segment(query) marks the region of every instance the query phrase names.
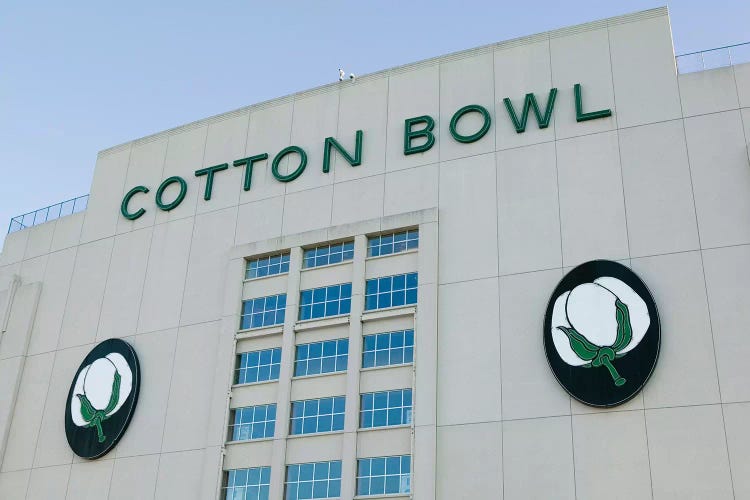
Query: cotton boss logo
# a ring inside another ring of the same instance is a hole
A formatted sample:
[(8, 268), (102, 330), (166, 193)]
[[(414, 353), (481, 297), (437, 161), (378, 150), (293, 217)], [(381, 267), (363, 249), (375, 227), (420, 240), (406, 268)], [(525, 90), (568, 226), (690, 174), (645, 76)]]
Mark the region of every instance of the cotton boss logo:
[(634, 397), (646, 383), (656, 364), (660, 347), (660, 328), (658, 314), (653, 298), (644, 283), (628, 268), (615, 262), (599, 260), (585, 263), (573, 269), (561, 280), (551, 297), (546, 311), (543, 336), (546, 355), (553, 373), (567, 392), (581, 402), (598, 407), (616, 406)]
[(109, 339), (96, 346), (86, 357), (77, 371), (68, 395), (65, 414), (65, 426), (67, 439), (73, 451), (81, 457), (91, 459), (101, 457), (112, 449), (123, 435), (132, 417), (138, 398), (140, 382), (140, 369), (136, 353), (128, 343), (119, 339)]

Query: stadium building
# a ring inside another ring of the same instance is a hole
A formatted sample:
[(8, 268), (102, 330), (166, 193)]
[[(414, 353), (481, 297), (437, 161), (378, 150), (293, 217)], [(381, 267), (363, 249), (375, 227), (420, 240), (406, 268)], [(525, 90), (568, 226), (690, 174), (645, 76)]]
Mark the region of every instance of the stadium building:
[[(741, 46), (675, 59), (667, 10), (659, 8), (472, 49), (340, 82), (233, 111), (100, 151), (89, 196), (13, 218), (0, 259), (0, 499), (443, 499), (750, 499), (750, 162), (750, 64), (739, 64)], [(703, 69), (707, 61), (732, 55), (721, 68)]]

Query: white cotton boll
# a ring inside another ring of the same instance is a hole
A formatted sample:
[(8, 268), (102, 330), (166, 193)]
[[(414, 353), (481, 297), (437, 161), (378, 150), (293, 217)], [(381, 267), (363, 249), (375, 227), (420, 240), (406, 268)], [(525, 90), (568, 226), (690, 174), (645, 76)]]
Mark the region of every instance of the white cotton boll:
[(588, 361), (580, 359), (571, 348), (569, 339), (565, 333), (558, 328), (560, 326), (569, 328), (571, 326), (567, 321), (565, 309), (566, 301), (571, 292), (565, 292), (558, 297), (553, 306), (553, 311), (551, 321), (551, 334), (555, 348), (563, 361), (569, 365), (576, 366), (581, 366), (589, 362)]
[(568, 297), (566, 307), (567, 317), (572, 327), (589, 341), (598, 346), (610, 346), (615, 342), (617, 335), (616, 309), (615, 304), (617, 297), (609, 290), (595, 283), (585, 283), (574, 288)]
[(616, 295), (623, 303), (627, 305), (632, 329), (632, 338), (630, 343), (623, 349), (618, 354), (624, 354), (635, 348), (645, 335), (650, 325), (650, 318), (647, 305), (643, 299), (629, 286), (620, 280), (612, 277), (601, 277), (594, 282), (606, 288)]
[(100, 358), (93, 362), (90, 367), (84, 380), (84, 391), (86, 396), (96, 410), (102, 410), (106, 408), (110, 400), (112, 392), (112, 387), (116, 370), (114, 364), (109, 360), (105, 358)]

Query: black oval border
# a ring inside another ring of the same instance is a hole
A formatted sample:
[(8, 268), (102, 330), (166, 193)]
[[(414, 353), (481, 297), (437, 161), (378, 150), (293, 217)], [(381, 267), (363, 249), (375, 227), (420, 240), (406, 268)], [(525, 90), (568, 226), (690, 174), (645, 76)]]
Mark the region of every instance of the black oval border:
[[(65, 431), (69, 445), (75, 454), (85, 459), (96, 459), (105, 455), (115, 447), (126, 431), (132, 419), (137, 403), (140, 390), (141, 375), (139, 362), (136, 352), (130, 344), (120, 339), (113, 338), (104, 341), (93, 348), (84, 359), (73, 377), (66, 402), (65, 413)], [(75, 386), (75, 382), (83, 368), (99, 358), (114, 352), (120, 353), (126, 359), (133, 375), (133, 387), (122, 408), (109, 419), (101, 423), (105, 433), (108, 437), (114, 434), (113, 438), (108, 439), (103, 443), (98, 443), (96, 429), (76, 426), (71, 417), (71, 400)]]
[[(549, 367), (558, 382), (569, 395), (581, 403), (598, 408), (611, 408), (627, 402), (638, 394), (649, 380), (657, 364), (661, 347), (661, 335), (660, 320), (656, 303), (651, 292), (641, 278), (629, 268), (619, 263), (607, 260), (592, 260), (579, 265), (567, 273), (560, 281), (551, 295), (545, 312), (543, 338), (544, 348)], [(612, 384), (608, 395), (615, 397), (592, 398), (590, 392), (601, 392), (598, 387), (606, 384), (590, 384), (588, 379), (583, 384), (588, 390), (583, 391), (580, 386), (582, 378), (589, 379), (583, 371), (596, 370), (591, 368), (573, 367), (562, 361), (554, 346), (551, 333), (551, 318), (555, 300), (563, 293), (582, 283), (591, 282), (600, 277), (609, 276), (619, 279), (627, 284), (645, 300), (652, 321), (642, 341), (629, 354), (637, 354), (629, 360), (626, 355), (618, 361), (618, 371), (622, 368), (635, 364), (646, 372), (641, 381), (635, 388), (624, 391)], [(653, 359), (647, 363), (635, 363), (635, 358), (642, 360), (646, 355)]]

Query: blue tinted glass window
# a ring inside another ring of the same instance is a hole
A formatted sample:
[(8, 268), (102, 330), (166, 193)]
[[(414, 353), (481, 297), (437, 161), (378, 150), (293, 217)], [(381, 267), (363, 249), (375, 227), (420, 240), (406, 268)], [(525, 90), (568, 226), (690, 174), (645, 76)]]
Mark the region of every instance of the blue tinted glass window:
[(348, 339), (333, 340), (309, 344), (305, 344), (296, 346), (294, 376), (303, 376), (342, 371), (346, 371), (348, 359)]
[(389, 276), (367, 280), (365, 288), (365, 310), (371, 310), (415, 304), (417, 303), (418, 273), (410, 273), (399, 275)]
[(306, 320), (339, 315), (349, 313), (351, 308), (351, 283), (347, 283), (307, 290), (301, 290), (300, 295), (299, 320)]
[(285, 481), (285, 500), (300, 500), (326, 498), (339, 498), (341, 494), (341, 461), (332, 461), (328, 462), (322, 462), (288, 465)]
[(286, 301), (286, 294), (280, 294), (271, 296), (261, 297), (243, 301), (240, 329), (244, 329), (264, 327), (274, 325), (283, 324), (285, 315)]
[(278, 380), (280, 371), (281, 353), (281, 348), (274, 348), (265, 350), (248, 352), (239, 354), (237, 358), (237, 367), (235, 371), (235, 384), (241, 384), (252, 383), (273, 380)]
[(254, 500), (268, 500), (269, 498), (271, 467), (256, 467), (258, 468), (240, 469), (235, 469), (227, 471), (225, 475), (224, 498), (227, 500), (241, 499)]
[(336, 431), (343, 430), (344, 424), (345, 400), (344, 396), (296, 401), (292, 401), (291, 410), (290, 434), (294, 435)]
[(360, 428), (369, 428), (411, 424), (412, 420), (412, 389), (402, 389), (372, 393), (361, 393), (360, 424)]
[(276, 404), (270, 404), (239, 408), (232, 411), (231, 421), (229, 431), (230, 441), (237, 441), (270, 438), (274, 436), (275, 429), (276, 409)]
[(373, 257), (392, 254), (406, 251), (418, 248), (419, 242), (419, 233), (417, 229), (375, 236), (368, 239), (368, 257)]
[(358, 459), (357, 480), (357, 496), (369, 496), (405, 493), (410, 493), (411, 466), (411, 455), (403, 455), (405, 456), (378, 457)]
[(262, 277), (279, 274), (288, 273), (289, 269), (290, 255), (288, 252), (254, 259), (247, 260), (245, 279), (249, 279)]
[(325, 245), (310, 249), (304, 250), (303, 263), (303, 268), (309, 268), (322, 266), (344, 262), (353, 258), (354, 248), (354, 241)]
[(414, 348), (414, 330), (404, 330), (391, 332), (368, 335), (364, 336), (363, 341), (362, 368), (369, 368), (392, 365), (408, 364), (413, 362)]

